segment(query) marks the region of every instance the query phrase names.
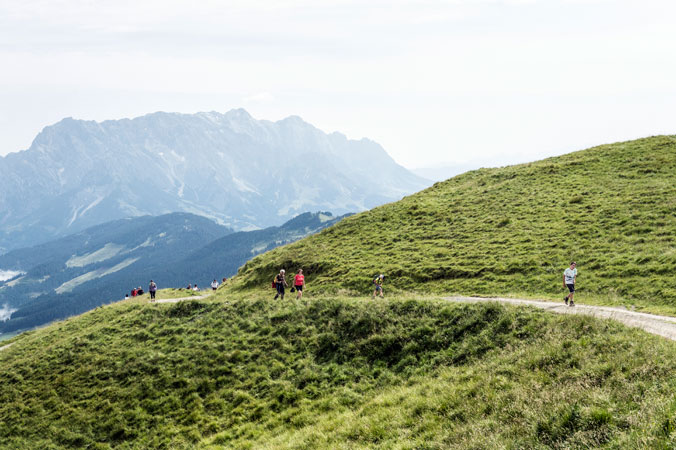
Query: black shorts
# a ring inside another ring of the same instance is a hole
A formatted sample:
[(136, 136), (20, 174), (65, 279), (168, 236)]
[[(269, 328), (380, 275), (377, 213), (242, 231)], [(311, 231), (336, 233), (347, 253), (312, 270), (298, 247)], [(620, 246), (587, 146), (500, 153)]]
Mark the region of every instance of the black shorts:
[(575, 291), (575, 285), (573, 284), (566, 284), (566, 285), (568, 288), (570, 293), (574, 293)]
[(297, 291), (302, 291), (303, 289), (303, 285), (296, 285), (294, 286)]

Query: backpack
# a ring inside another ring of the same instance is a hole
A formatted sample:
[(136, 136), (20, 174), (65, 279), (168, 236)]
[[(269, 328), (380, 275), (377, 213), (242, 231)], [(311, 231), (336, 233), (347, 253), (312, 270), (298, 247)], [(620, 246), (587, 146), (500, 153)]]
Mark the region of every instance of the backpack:
[(273, 278), (272, 284), (272, 288), (275, 289), (276, 289), (276, 283), (274, 279)]

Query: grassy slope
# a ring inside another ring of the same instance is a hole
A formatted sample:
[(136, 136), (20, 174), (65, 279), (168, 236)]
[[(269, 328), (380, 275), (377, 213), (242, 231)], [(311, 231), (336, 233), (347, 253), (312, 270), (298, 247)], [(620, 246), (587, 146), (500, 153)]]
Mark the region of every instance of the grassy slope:
[(458, 176), (401, 200), (352, 217), (319, 234), (255, 258), (241, 268), (235, 288), (267, 286), (275, 273), (284, 266), (289, 272), (304, 267), (310, 289), (327, 292), (366, 293), (371, 289), (370, 278), (379, 273), (386, 274), (386, 291), (526, 296), (559, 299), (562, 295), (562, 273), (572, 258), (578, 262), (580, 300), (597, 303), (633, 305), (640, 309), (676, 313), (676, 136), (663, 136), (603, 146), (533, 163), (496, 169), (483, 169)]
[(614, 324), (582, 317), (560, 317), (536, 311), (490, 305), (458, 305), (429, 300), (402, 299), (374, 302), (344, 298), (317, 298), (309, 302), (275, 303), (252, 296), (234, 299), (220, 292), (209, 300), (155, 305), (121, 302), (15, 338), (13, 346), (0, 354), (0, 448), (377, 448), (579, 447), (639, 448), (676, 445), (675, 348), (671, 342)]
[[(598, 148), (527, 165), (464, 174), (409, 198), (348, 219), (319, 235), (254, 259), (227, 287), (207, 300), (148, 305), (144, 298), (120, 302), (9, 340), (14, 344), (0, 353), (0, 448), (484, 448), (673, 448), (676, 444), (676, 349), (673, 343), (614, 323), (582, 317), (561, 317), (534, 310), (489, 305), (452, 305), (411, 294), (385, 301), (314, 295), (315, 291), (362, 293), (370, 291), (370, 275), (387, 273), (386, 289), (411, 292), (559, 296), (560, 274), (570, 258), (579, 260), (581, 298), (676, 311), (673, 276), (676, 260), (674, 248), (676, 139), (661, 137)], [(271, 303), (269, 281), (279, 267), (306, 269), (310, 296), (305, 302)], [(184, 295), (178, 290), (158, 297)]]

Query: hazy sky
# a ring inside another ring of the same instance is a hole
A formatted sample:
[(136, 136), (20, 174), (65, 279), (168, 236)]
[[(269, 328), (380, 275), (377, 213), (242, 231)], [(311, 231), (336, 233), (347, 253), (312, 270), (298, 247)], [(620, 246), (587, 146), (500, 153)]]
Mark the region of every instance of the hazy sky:
[(0, 0), (0, 155), (28, 148), (37, 132), (65, 117), (98, 120), (133, 117), (160, 110), (174, 112), (225, 111), (242, 106), (258, 119), (276, 120), (295, 114), (325, 131), (341, 131), (351, 138), (368, 137), (380, 143), (400, 163), (410, 168), (446, 165), (492, 166), (534, 160), (599, 144), (658, 134), (676, 134), (676, 1), (549, 0), (347, 1), (295, 0), (251, 1), (100, 0)]

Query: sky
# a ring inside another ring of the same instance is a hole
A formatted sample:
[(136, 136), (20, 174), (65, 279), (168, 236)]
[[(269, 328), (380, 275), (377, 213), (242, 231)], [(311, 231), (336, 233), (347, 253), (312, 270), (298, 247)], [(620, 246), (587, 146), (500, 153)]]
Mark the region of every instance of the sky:
[(397, 162), (409, 168), (488, 167), (531, 161), (603, 144), (659, 134), (676, 134), (676, 1), (555, 0), (437, 0), (433, 1), (209, 0), (0, 0), (0, 155), (27, 149), (40, 130), (66, 117), (98, 121), (138, 116), (157, 111), (189, 113), (246, 108), (256, 119), (277, 120), (295, 114), (326, 132), (338, 131), (355, 140), (366, 137), (380, 143)]

